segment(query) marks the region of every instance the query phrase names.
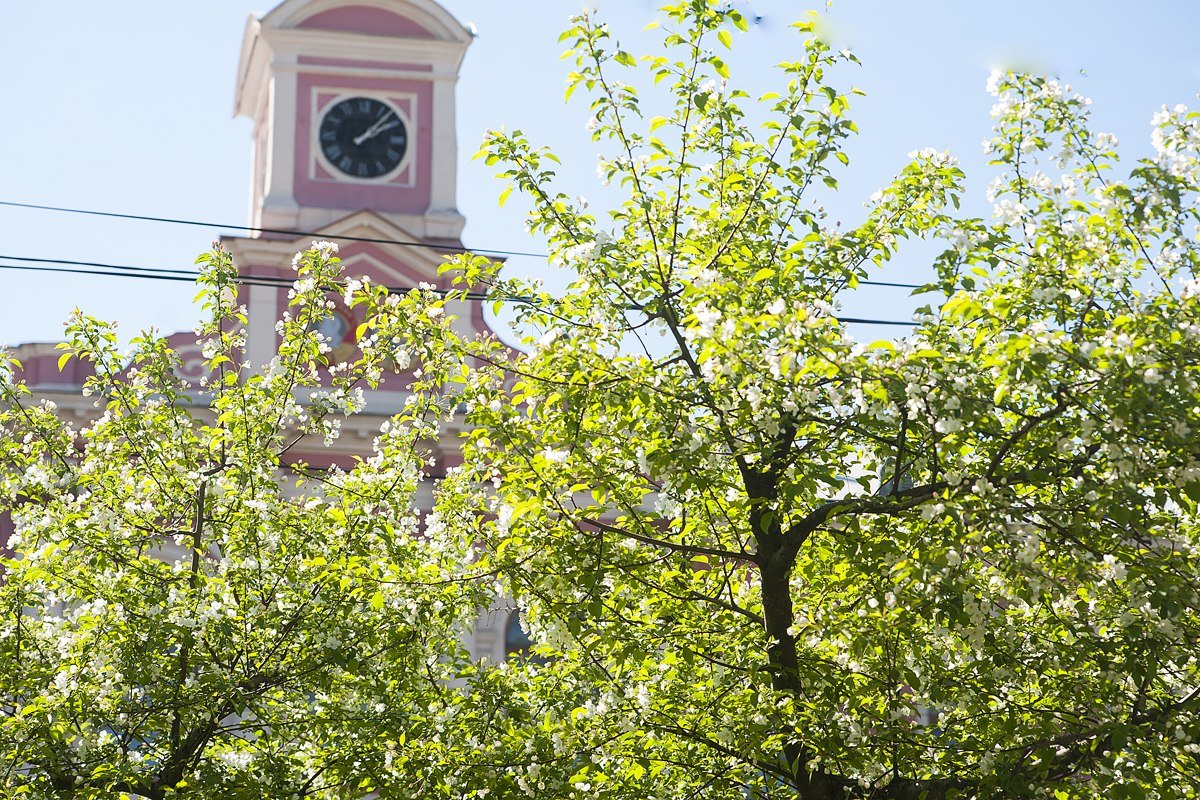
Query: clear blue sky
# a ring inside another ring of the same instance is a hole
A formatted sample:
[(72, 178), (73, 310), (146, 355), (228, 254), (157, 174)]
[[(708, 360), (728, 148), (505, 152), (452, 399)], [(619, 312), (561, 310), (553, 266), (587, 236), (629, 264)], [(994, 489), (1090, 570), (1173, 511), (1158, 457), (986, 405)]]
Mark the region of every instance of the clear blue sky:
[[(13, 1), (0, 5), (0, 199), (245, 224), (250, 176), (250, 122), (231, 118), (234, 73), (245, 18), (270, 8), (270, 0), (121, 0), (104, 4), (74, 0)], [(1163, 103), (1195, 105), (1200, 85), (1200, 3), (1190, 0), (1130, 3), (1059, 0), (979, 3), (948, 0), (837, 0), (828, 14), (836, 45), (852, 47), (865, 65), (846, 78), (869, 93), (851, 110), (863, 133), (852, 145), (835, 213), (852, 222), (862, 202), (903, 163), (905, 152), (927, 145), (951, 150), (972, 174), (971, 210), (988, 213), (982, 194), (988, 176), (979, 142), (990, 133), (985, 79), (994, 65), (1018, 65), (1057, 75), (1094, 99), (1095, 127), (1118, 134), (1128, 161), (1148, 151), (1149, 116)], [(540, 249), (523, 234), (520, 205), (497, 208), (499, 185), (481, 163), (468, 161), (486, 128), (507, 124), (553, 146), (564, 159), (563, 186), (570, 194), (597, 195), (594, 153), (583, 128), (588, 115), (583, 104), (562, 107), (563, 75), (556, 35), (580, 4), (555, 0), (443, 0), (448, 10), (480, 31), (465, 61), (459, 92), (459, 206), (468, 219), (466, 244), (483, 248)], [(55, 340), (71, 307), (120, 321), (125, 336), (151, 324), (167, 331), (193, 327), (190, 284), (0, 271), (0, 343)], [(0, 255), (75, 259), (147, 266), (186, 267), (218, 231), (0, 208)], [(789, 0), (736, 0), (759, 24), (739, 40), (734, 82), (761, 93), (773, 85), (769, 65), (792, 55), (799, 41), (786, 25), (810, 5)], [(903, 290), (865, 287), (846, 303), (846, 314), (906, 319), (914, 305)], [(646, 0), (597, 0), (613, 29), (641, 42), (657, 3)], [(927, 252), (904, 252), (886, 276), (897, 281), (927, 276)], [(535, 259), (513, 259), (512, 267), (528, 274), (547, 270)]]

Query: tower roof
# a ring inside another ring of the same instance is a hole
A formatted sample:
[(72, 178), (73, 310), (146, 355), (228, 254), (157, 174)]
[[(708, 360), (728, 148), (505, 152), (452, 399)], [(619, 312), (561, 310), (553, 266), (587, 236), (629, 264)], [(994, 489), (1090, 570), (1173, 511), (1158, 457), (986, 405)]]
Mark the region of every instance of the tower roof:
[(370, 35), (401, 36), (415, 38), (430, 38), (447, 41), (469, 42), (472, 36), (453, 16), (434, 0), (285, 0), (261, 18), (260, 24), (266, 29), (295, 29), (300, 28), (345, 31)]
[(253, 115), (263, 88), (261, 81), (263, 63), (275, 60), (280, 52), (291, 50), (303, 39), (306, 51), (312, 53), (324, 49), (341, 53), (351, 49), (365, 58), (387, 58), (389, 43), (406, 42), (406, 55), (428, 51), (428, 60), (445, 63), (448, 54), (456, 69), (473, 35), (435, 0), (285, 0), (261, 17), (249, 16), (244, 32), (237, 76), (234, 115)]

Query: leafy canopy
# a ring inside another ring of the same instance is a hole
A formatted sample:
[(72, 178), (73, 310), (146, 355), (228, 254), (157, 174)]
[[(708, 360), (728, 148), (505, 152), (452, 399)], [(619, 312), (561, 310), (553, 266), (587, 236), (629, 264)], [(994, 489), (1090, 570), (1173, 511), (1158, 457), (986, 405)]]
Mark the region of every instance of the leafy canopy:
[(100, 399), (96, 418), (77, 430), (50, 400), (33, 398), (8, 367), (0, 377), (0, 509), (12, 511), (16, 532), (8, 544), (16, 555), (0, 560), (0, 765), (5, 797), (78, 799), (123, 797), (358, 798), (381, 786), (400, 797), (425, 797), (438, 782), (439, 704), (463, 655), (459, 636), (479, 603), (477, 585), (456, 581), (465, 554), (445, 551), (419, 536), (414, 497), (433, 428), (416, 404), (383, 427), (370, 454), (348, 470), (313, 471), (289, 454), (304, 440), (333, 441), (342, 423), (363, 411), (363, 386), (374, 386), (384, 365), (368, 357), (327, 371), (329, 344), (317, 331), (340, 269), (333, 244), (319, 243), (296, 260), (298, 274), (276, 359), (254, 374), (243, 363), (246, 310), (236, 304), (236, 269), (220, 250), (202, 258), (201, 297), (211, 319), (198, 329), (210, 378), (198, 393), (177, 376), (180, 357), (153, 333), (132, 340), (132, 356), (118, 352), (114, 328), (79, 314), (69, 322), (63, 357), (87, 359), (96, 372), (83, 391)]
[[(835, 187), (852, 95), (834, 81), (850, 54), (831, 52), (806, 19), (796, 60), (781, 65), (781, 89), (756, 100), (731, 85), (724, 55), (746, 20), (713, 0), (667, 6), (663, 51), (635, 58), (588, 14), (564, 35), (575, 63), (569, 90), (588, 98), (602, 174), (628, 197), (600, 218), (554, 186), (555, 157), (518, 132), (489, 134), (481, 154), (534, 206), (529, 223), (576, 278), (561, 295), (503, 277), (488, 259), (464, 257), (448, 265), (462, 285), (446, 298), (424, 289), (399, 297), (369, 283), (343, 287), (367, 316), (358, 363), (335, 371), (334, 388), (301, 406), (293, 390), (318, 384), (323, 344), (312, 331), (337, 272), (326, 246), (306, 254), (279, 360), (257, 376), (240, 370), (231, 268), (216, 255), (207, 274), (212, 410), (188, 411), (163, 342), (146, 337), (128, 369), (113, 350), (112, 332), (83, 317), (72, 323), (70, 351), (94, 361), (108, 413), (79, 433), (5, 379), (4, 497), (19, 495), (20, 558), (7, 560), (0, 639), (6, 709), (0, 733), (9, 784), (32, 796), (101, 797), (118, 790), (157, 798), (195, 786), (207, 797), (275, 794), (604, 798), (1195, 798), (1200, 783), (1196, 504), (1200, 497), (1196, 216), (1200, 116), (1167, 109), (1154, 120), (1155, 155), (1119, 178), (1115, 141), (1088, 128), (1086, 101), (1051, 79), (996, 74), (994, 216), (975, 220), (956, 211), (964, 177), (951, 156), (923, 150), (844, 228), (825, 219), (819, 197)], [(335, 435), (334, 420), (358, 409), (352, 386), (409, 355), (421, 362), (412, 402), (361, 466), (284, 489), (279, 469), (295, 433)], [(947, 242), (927, 289), (932, 303), (902, 340), (861, 344), (837, 320), (837, 301), (914, 236)], [(493, 578), (524, 608), (538, 657), (498, 666), (461, 663), (454, 636)], [(423, 441), (464, 414), (463, 465), (447, 474), (423, 537), (414, 539), (411, 502)], [(456, 335), (451, 313), (476, 290), (520, 305), (524, 350)], [(660, 117), (642, 112), (645, 83), (673, 98)]]
[[(589, 13), (563, 35), (574, 63), (567, 92), (587, 97), (602, 178), (622, 188), (627, 199), (599, 216), (555, 186), (556, 158), (518, 131), (489, 133), (480, 155), (533, 204), (528, 223), (575, 278), (559, 296), (500, 276), (483, 258), (457, 261), (463, 287), (490, 286), (497, 299), (520, 298), (524, 351), (510, 354), (493, 340), (464, 341), (379, 307), (372, 323), (381, 335), (442, 342), (418, 389), (466, 408), (465, 464), (441, 488), (437, 523), (478, 548), (478, 569), (495, 572), (525, 610), (542, 659), (499, 671), (490, 680), (510, 709), (503, 721), (466, 711), (462, 723), (491, 725), (492, 746), (461, 751), (464, 785), (507, 797), (1191, 798), (1200, 782), (1196, 500), (1200, 499), (1196, 198), (1200, 117), (1179, 107), (1155, 118), (1156, 154), (1120, 178), (1114, 139), (1089, 129), (1087, 102), (1056, 81), (1017, 73), (995, 75), (993, 218), (965, 218), (957, 209), (964, 176), (949, 154), (919, 151), (852, 226), (833, 226), (818, 205), (844, 155), (850, 97), (834, 80), (851, 55), (830, 50), (810, 19), (795, 24), (804, 45), (780, 68), (781, 88), (755, 100), (731, 84), (724, 54), (747, 21), (727, 4), (701, 0), (667, 6), (663, 51), (635, 58)], [(837, 319), (837, 301), (914, 236), (946, 242), (926, 291), (932, 299), (907, 337), (864, 345)], [(642, 93), (668, 89), (671, 102), (656, 116), (643, 107)], [(499, 778), (483, 763), (507, 765)]]

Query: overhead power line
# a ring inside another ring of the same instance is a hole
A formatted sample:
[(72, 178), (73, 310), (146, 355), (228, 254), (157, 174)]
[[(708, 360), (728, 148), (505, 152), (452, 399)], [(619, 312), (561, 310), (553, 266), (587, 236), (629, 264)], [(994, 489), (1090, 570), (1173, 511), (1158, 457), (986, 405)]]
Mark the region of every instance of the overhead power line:
[(863, 318), (847, 317), (838, 316), (836, 318), (839, 322), (847, 324), (859, 324), (881, 326), (894, 326), (915, 327), (917, 323), (913, 322), (883, 320)]
[[(0, 255), (0, 261), (33, 263), (0, 264), (0, 269), (42, 272), (50, 272), (157, 280), (194, 282), (201, 274), (198, 270), (146, 267), (99, 262)], [(249, 286), (265, 286), (275, 288), (289, 287), (294, 283), (291, 279), (274, 276), (243, 274), (235, 279), (238, 284)], [(468, 293), (464, 297), (473, 300), (494, 300), (498, 298), (482, 293)], [(397, 287), (387, 286), (388, 291), (395, 293), (410, 291), (417, 287)], [(450, 290), (432, 289), (437, 294), (451, 294)], [(528, 302), (525, 298), (504, 298), (516, 302)], [(63, 266), (45, 266), (41, 265), (67, 265)]]
[(195, 270), (117, 265), (99, 262), (24, 256), (0, 256), (0, 260), (26, 262), (33, 264), (66, 265), (74, 267), (86, 267), (105, 270), (115, 270), (115, 272), (103, 272), (78, 269), (59, 269), (51, 267), (23, 266), (12, 266), (0, 265), (0, 268), (35, 271), (62, 272), (81, 274), (96, 274), (126, 277), (145, 277), (165, 279), (194, 281), (200, 273)]
[(230, 224), (166, 217), (143, 215), (0, 200), (0, 206), (72, 214), (210, 228), (301, 237), (310, 237), (338, 241), (384, 244), (406, 247), (422, 248), (453, 252), (468, 252), (490, 255), (521, 256), (539, 258), (546, 258), (546, 254), (498, 249), (472, 248), (456, 245), (446, 245), (381, 238), (344, 235), (333, 235), (326, 232), (319, 232)]
[[(0, 200), (0, 206), (81, 215), (220, 229), (301, 237), (311, 237), (336, 241), (383, 244), (405, 247), (422, 248), (440, 251), (548, 259), (548, 254), (492, 248), (474, 248), (456, 245), (446, 245), (381, 238), (332, 235), (326, 232), (317, 232), (227, 224), (186, 219), (135, 214)], [(924, 287), (920, 284), (871, 280), (859, 280), (857, 284), (898, 288), (919, 289)]]
[[(102, 262), (4, 255), (0, 254), (0, 261), (18, 263), (0, 263), (0, 270), (7, 270), (118, 277), (179, 282), (194, 282), (200, 275), (199, 271), (173, 268), (160, 268), (113, 264)], [(239, 285), (279, 288), (293, 285), (292, 281), (286, 278), (248, 274), (237, 277)], [(840, 322), (867, 325), (912, 327), (916, 324), (911, 322), (849, 317), (836, 317)], [(511, 303), (533, 304), (531, 298), (515, 296), (497, 297), (483, 293), (469, 292), (464, 295), (466, 300), (489, 301), (501, 300)], [(410, 291), (416, 287), (386, 286), (388, 292), (399, 293)], [(435, 293), (448, 294), (449, 290), (435, 290)]]

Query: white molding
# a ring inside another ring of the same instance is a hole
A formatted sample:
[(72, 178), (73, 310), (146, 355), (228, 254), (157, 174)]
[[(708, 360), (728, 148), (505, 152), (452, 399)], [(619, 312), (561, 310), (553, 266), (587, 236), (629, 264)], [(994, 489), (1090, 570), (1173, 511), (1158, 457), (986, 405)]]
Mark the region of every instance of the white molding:
[(319, 63), (278, 64), (273, 68), (276, 73), (287, 71), (317, 76), (327, 76), (337, 78), (347, 77), (390, 78), (408, 80), (417, 80), (426, 82), (456, 84), (458, 76), (454, 74), (396, 69), (388, 67), (352, 67)]
[[(429, 65), (430, 71), (413, 70), (412, 78), (456, 80), (466, 51), (467, 43), (385, 37), (334, 31), (308, 30), (263, 30), (258, 20), (248, 21), (240, 62), (235, 94), (234, 115), (253, 118), (264, 101), (264, 91), (272, 72), (299, 70), (325, 72), (346, 68), (333, 65), (299, 64), (299, 55), (349, 61)], [(362, 74), (382, 77), (393, 75), (398, 71), (392, 66), (365, 67)]]
[(296, 131), (298, 79), (295, 73), (286, 72), (274, 74), (270, 82), (269, 103), (266, 120), (267, 130), (267, 144), (262, 209), (263, 227), (288, 227), (294, 223), (299, 206), (295, 199), (295, 179)]
[(419, 218), (425, 236), (434, 239), (445, 239), (456, 240), (460, 238), (466, 224), (466, 218), (455, 209), (440, 211), (432, 209)]
[(431, 66), (434, 74), (440, 71), (448, 75), (456, 75), (467, 48), (466, 43), (421, 39), (376, 36), (349, 32), (317, 30), (273, 29), (262, 31), (261, 37), (280, 55), (302, 55), (320, 58), (340, 58), (348, 60), (427, 64)]
[[(277, 300), (279, 291), (276, 287), (263, 285), (252, 285), (249, 290), (249, 296), (247, 304), (246, 349), (246, 358), (252, 369), (256, 371), (264, 367), (276, 356), (276, 335), (274, 324), (278, 315)], [(264, 319), (270, 324), (261, 324)]]
[(243, 34), (243, 40), (239, 56), (233, 113), (235, 117), (243, 115), (255, 117), (254, 110), (259, 104), (263, 72), (262, 62), (267, 56), (258, 45), (261, 35), (261, 26), (259, 20), (251, 14), (247, 20)]
[[(401, 245), (382, 243), (373, 245), (388, 253), (394, 249), (397, 257), (402, 253), (412, 254), (400, 259), (407, 261), (424, 261), (435, 266), (441, 263), (440, 256), (434, 255), (438, 246), (428, 244), (417, 228), (398, 224), (392, 216), (369, 210), (345, 211), (342, 217), (312, 229), (313, 235), (288, 238), (240, 237), (236, 236), (224, 237), (222, 241), (251, 261), (274, 264), (281, 268), (287, 265), (296, 251), (307, 246), (311, 240), (324, 236), (335, 238), (339, 235), (359, 236), (392, 240)], [(420, 247), (408, 247), (405, 243), (424, 246)]]
[(433, 86), (433, 94), (431, 114), (431, 175), (428, 214), (456, 213), (457, 167), (457, 153), (455, 84), (437, 81)]

